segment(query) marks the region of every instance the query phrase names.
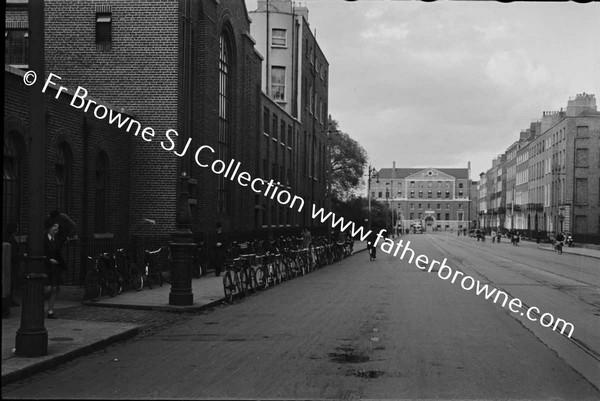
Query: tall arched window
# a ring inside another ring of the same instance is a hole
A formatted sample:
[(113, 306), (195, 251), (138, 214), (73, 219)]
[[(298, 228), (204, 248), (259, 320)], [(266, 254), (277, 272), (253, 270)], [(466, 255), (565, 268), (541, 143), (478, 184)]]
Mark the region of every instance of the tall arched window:
[(95, 179), (95, 187), (96, 191), (95, 202), (95, 226), (94, 228), (96, 233), (106, 232), (106, 227), (107, 196), (108, 178), (109, 164), (107, 155), (104, 151), (100, 151), (96, 160)]
[(3, 188), (3, 227), (9, 222), (20, 223), (21, 217), (21, 196), (22, 176), (23, 160), (21, 148), (18, 144), (18, 136), (13, 132), (4, 135)]
[[(229, 158), (230, 114), (230, 103), (231, 55), (231, 48), (229, 36), (225, 30), (220, 37), (219, 74), (219, 124), (218, 153), (220, 160), (227, 161)], [(218, 213), (228, 213), (229, 195), (228, 197), (229, 187), (228, 182), (223, 175), (218, 175)]]
[(71, 182), (72, 154), (69, 145), (63, 141), (58, 147), (57, 158), (55, 167), (56, 189), (56, 209), (67, 214), (69, 211), (69, 198)]

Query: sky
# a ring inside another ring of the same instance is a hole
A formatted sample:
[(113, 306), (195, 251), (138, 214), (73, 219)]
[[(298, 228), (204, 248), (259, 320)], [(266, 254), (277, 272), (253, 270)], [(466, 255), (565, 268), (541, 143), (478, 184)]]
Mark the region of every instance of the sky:
[[(471, 178), (477, 180), (480, 173), (491, 168), (492, 160), (518, 139), (520, 131), (541, 118), (542, 112), (564, 109), (569, 99), (580, 93), (593, 93), (600, 104), (600, 3), (567, 3), (517, 2), (507, 4), (491, 1), (440, 1), (434, 2), (379, 0), (310, 0), (298, 2), (309, 9), (308, 23), (329, 63), (329, 113), (339, 124), (339, 128), (361, 144), (367, 150), (370, 165), (377, 168), (406, 167), (466, 168), (471, 161)], [(245, 0), (249, 11), (256, 9), (256, 0)]]

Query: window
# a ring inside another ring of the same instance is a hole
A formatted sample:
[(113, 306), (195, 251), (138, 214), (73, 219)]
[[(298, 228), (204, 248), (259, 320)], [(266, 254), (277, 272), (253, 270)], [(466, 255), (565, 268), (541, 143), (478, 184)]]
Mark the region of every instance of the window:
[(100, 233), (106, 231), (107, 223), (106, 225), (107, 198), (108, 176), (109, 169), (108, 156), (103, 150), (98, 155), (96, 160), (95, 181), (95, 188), (96, 192), (95, 203), (95, 232)]
[(419, 198), (423, 198), (423, 191), (419, 191)]
[(378, 198), (382, 198), (382, 192), (380, 192), (382, 191), (378, 192)]
[(96, 41), (97, 49), (102, 50), (111, 50), (112, 34), (112, 13), (96, 13)]
[(12, 132), (4, 135), (3, 172), (3, 227), (9, 222), (20, 223), (21, 215), (21, 197), (23, 157), (22, 147), (17, 145), (20, 143), (18, 134)]
[(459, 183), (458, 186), (459, 189), (462, 189), (463, 187), (463, 183)]
[(575, 195), (576, 198), (574, 202), (578, 205), (584, 205), (588, 203), (588, 185), (587, 178), (577, 178), (576, 180)]
[(458, 219), (459, 221), (463, 221), (463, 212), (458, 212)]
[(264, 133), (269, 134), (269, 109), (266, 107), (265, 106), (263, 113), (263, 131)]
[[(229, 100), (231, 91), (230, 84), (230, 53), (231, 55), (229, 37), (226, 32), (223, 32), (220, 37), (219, 72), (219, 110), (218, 155), (221, 160), (229, 160), (230, 110)], [(229, 189), (229, 181), (223, 175), (219, 175), (217, 186), (217, 212), (222, 213), (228, 213), (228, 207), (229, 199), (228, 195)], [(274, 132), (278, 129), (274, 124)]]
[(69, 211), (69, 196), (72, 161), (72, 158), (70, 148), (68, 144), (63, 142), (59, 145), (55, 167), (56, 189), (56, 209), (67, 214)]
[(410, 209), (413, 210), (414, 210), (414, 203), (410, 203)]
[[(284, 120), (282, 119), (280, 122), (280, 140), (281, 142), (285, 142), (286, 136), (286, 124)], [(285, 158), (285, 153), (283, 153), (283, 157)]]
[(273, 114), (272, 125), (272, 133), (271, 131), (272, 138), (278, 139), (279, 136), (278, 131), (278, 119), (277, 115)]
[(418, 205), (418, 209), (421, 210), (422, 209), (422, 205), (420, 202)]
[(428, 191), (428, 198), (432, 198), (432, 191)]
[(286, 47), (286, 30), (284, 29), (279, 29), (275, 28), (273, 29), (272, 30), (272, 39), (271, 45), (275, 47)]
[(450, 220), (450, 214), (449, 213), (445, 213), (445, 220), (448, 220), (446, 221)]
[(414, 213), (412, 212), (411, 211), (409, 219), (412, 220), (414, 219)]
[(410, 198), (415, 198), (415, 191), (413, 190), (414, 191), (410, 191)]
[(441, 204), (438, 203), (437, 205), (437, 209), (440, 210), (441, 210)]
[(441, 191), (437, 191), (437, 198), (441, 198), (442, 196), (442, 192)]
[(437, 213), (436, 215), (436, 219), (439, 220), (441, 220), (441, 213)]
[(463, 204), (458, 204), (458, 208), (461, 209), (463, 208)]
[(281, 102), (285, 101), (285, 67), (277, 66), (272, 66), (271, 73), (271, 95), (272, 99), (276, 101)]
[(589, 150), (586, 148), (579, 148), (577, 149), (576, 150), (576, 167), (589, 167), (589, 159), (588, 161), (589, 154)]
[(450, 208), (450, 204), (446, 204), (446, 209), (449, 210)]
[(16, 65), (28, 65), (28, 61), (29, 33), (27, 29), (5, 29), (5, 64)]
[(448, 191), (446, 191), (445, 196), (446, 199), (450, 198), (450, 192)]

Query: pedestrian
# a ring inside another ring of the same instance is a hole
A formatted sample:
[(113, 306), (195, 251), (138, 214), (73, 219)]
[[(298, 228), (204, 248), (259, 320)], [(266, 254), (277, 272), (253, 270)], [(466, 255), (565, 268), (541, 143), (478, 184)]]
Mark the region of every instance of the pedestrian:
[(373, 259), (376, 259), (376, 255), (377, 247), (375, 244), (378, 240), (378, 235), (374, 232), (372, 232), (369, 236), (367, 240), (367, 247), (368, 253), (371, 253), (371, 249), (372, 251), (372, 255)]
[(3, 236), (3, 242), (10, 243), (10, 291), (9, 298), (10, 306), (13, 307), (20, 306), (16, 299), (20, 294), (20, 285), (21, 279), (20, 264), (23, 257), (18, 240), (17, 240), (16, 235), (18, 231), (18, 224), (15, 222), (9, 222), (6, 226), (5, 232)]
[(492, 239), (492, 243), (495, 243), (496, 237), (496, 232), (494, 229), (491, 233)]
[(213, 249), (215, 253), (215, 276), (219, 277), (225, 263), (228, 243), (227, 235), (223, 231), (223, 227), (220, 222), (216, 224), (216, 231)]
[(564, 234), (562, 232), (558, 232), (560, 233), (556, 236), (556, 242), (555, 247), (559, 254), (562, 254), (562, 250), (565, 238)]
[(48, 302), (47, 318), (56, 319), (54, 309), (56, 297), (60, 289), (61, 277), (61, 273), (65, 266), (64, 261), (61, 255), (59, 245), (56, 236), (59, 230), (59, 224), (54, 218), (46, 218), (44, 226), (46, 230), (46, 235), (44, 239), (45, 271), (46, 277), (45, 288), (45, 292)]
[(303, 249), (306, 249), (310, 247), (312, 242), (312, 236), (310, 232), (306, 226), (302, 234), (303, 241), (302, 246)]

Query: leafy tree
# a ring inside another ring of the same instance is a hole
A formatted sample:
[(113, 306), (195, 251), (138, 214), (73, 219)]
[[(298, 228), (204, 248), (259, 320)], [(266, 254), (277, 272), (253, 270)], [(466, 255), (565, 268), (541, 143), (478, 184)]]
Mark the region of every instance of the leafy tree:
[(338, 122), (329, 116), (328, 119), (330, 130), (329, 142), (330, 154), (330, 184), (332, 201), (348, 201), (352, 195), (352, 192), (360, 188), (362, 184), (362, 177), (367, 161), (367, 154), (364, 148), (347, 134), (338, 129)]

